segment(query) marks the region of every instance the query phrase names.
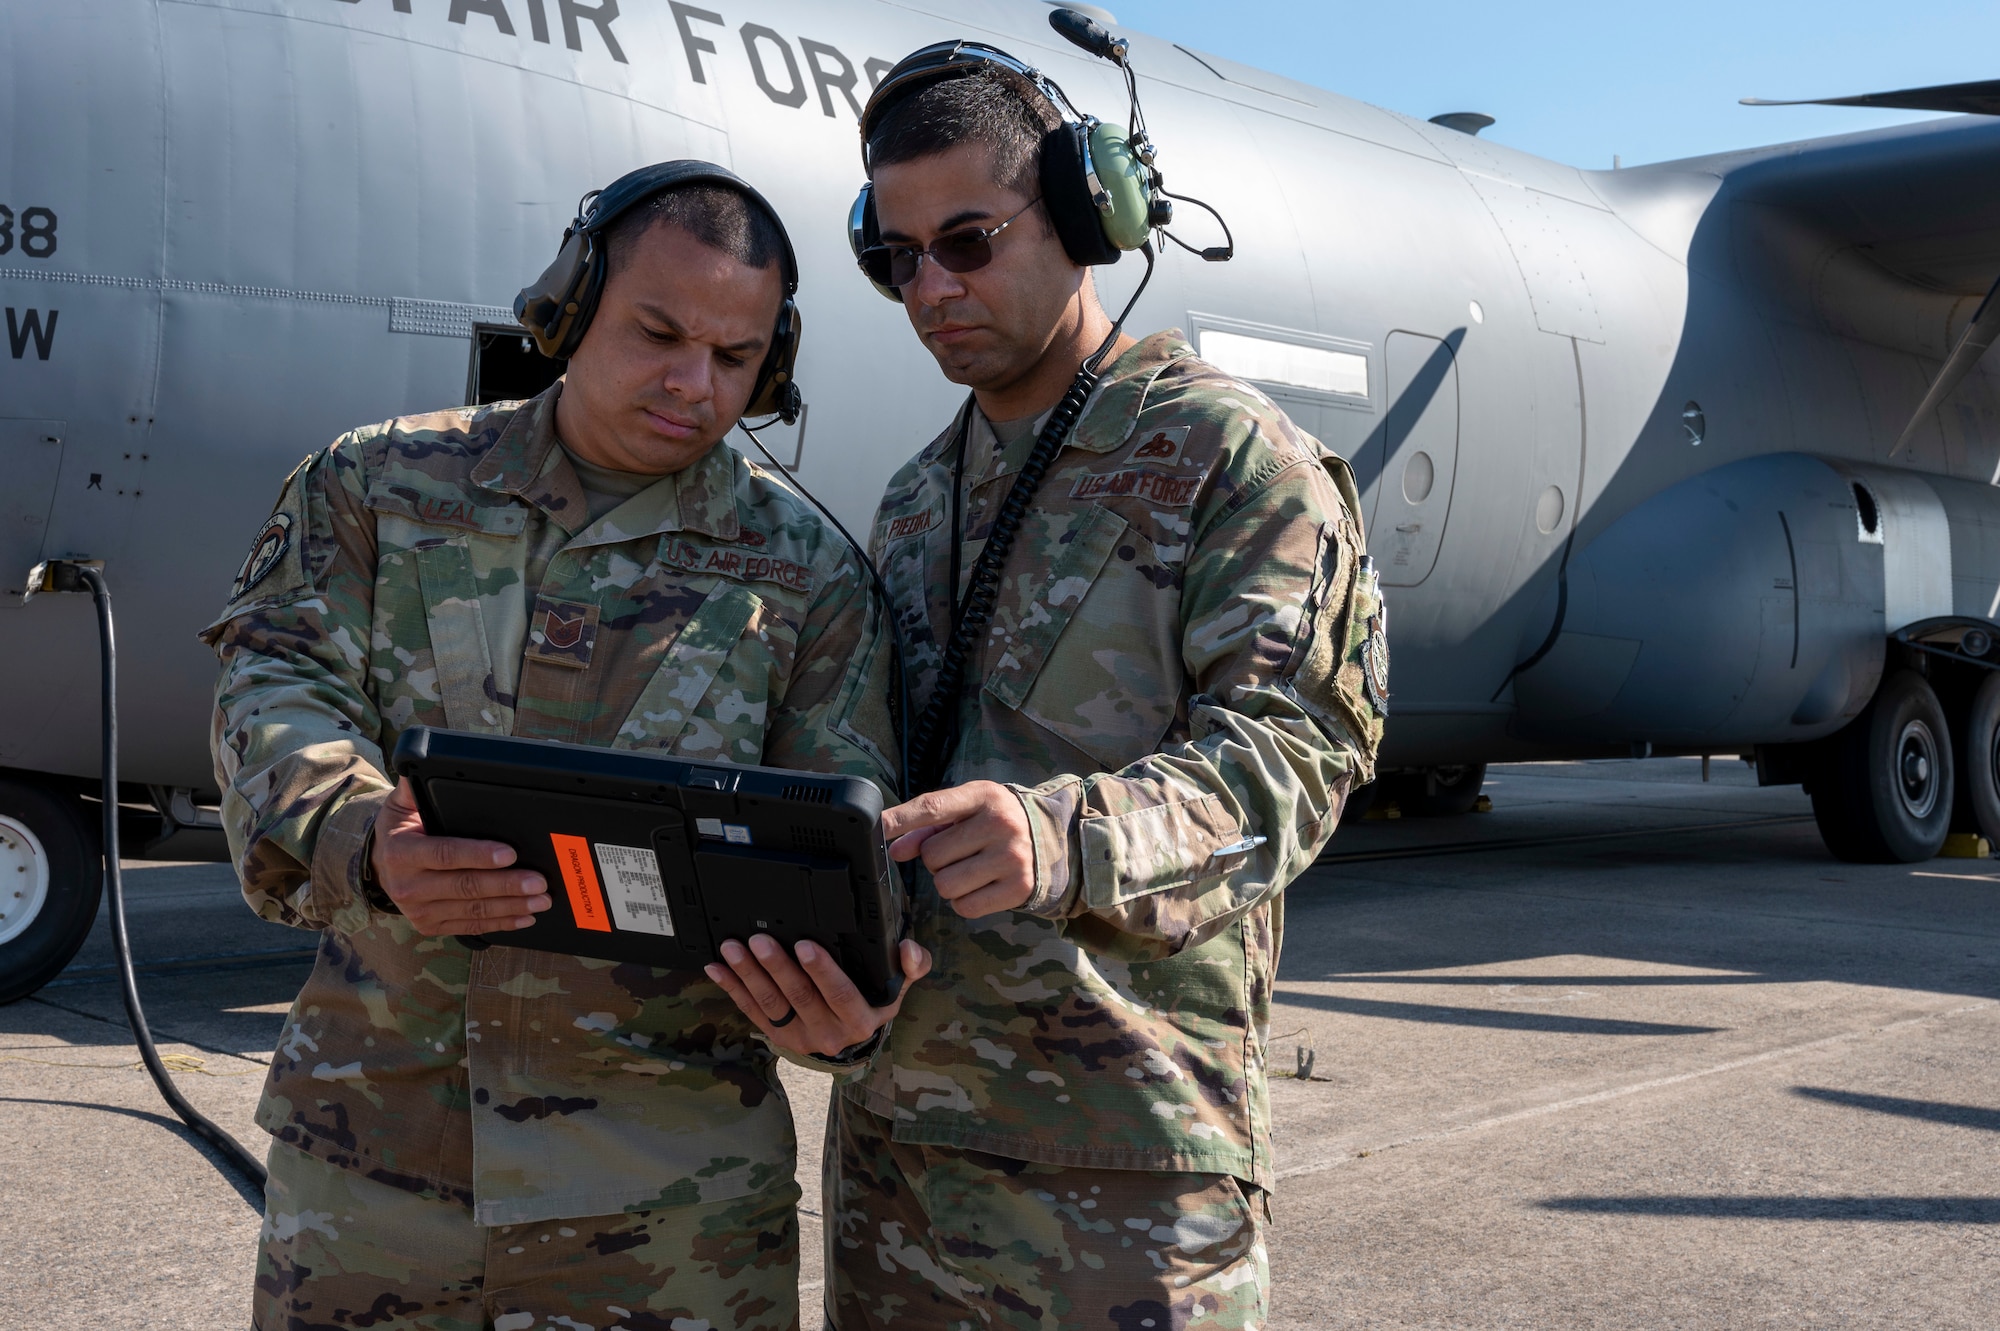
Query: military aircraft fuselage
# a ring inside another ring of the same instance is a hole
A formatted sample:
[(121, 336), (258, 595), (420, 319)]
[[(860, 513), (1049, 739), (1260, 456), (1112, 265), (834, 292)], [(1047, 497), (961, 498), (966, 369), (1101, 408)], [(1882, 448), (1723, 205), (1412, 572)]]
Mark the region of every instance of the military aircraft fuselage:
[[(1871, 253), (1831, 183), (1821, 205), (1781, 157), (1748, 155), (1622, 171), (1584, 171), (1126, 31), (1169, 188), (1213, 202), (1234, 230), (1236, 259), (1213, 265), (1168, 248), (1131, 322), (1138, 332), (1177, 326), (1353, 463), (1390, 606), (1393, 704), (1385, 762), (1411, 766), (1622, 752), (1631, 744), (1716, 752), (1822, 736), (1859, 712), (1876, 685), (1885, 633), (1924, 615), (1991, 615), (2000, 557), (1977, 540), (2000, 455), (1993, 385), (1977, 374), (1910, 448), (1884, 456), (1991, 276), (1896, 244), (1909, 228), (1880, 222), (1889, 257)], [(91, 0), (0, 10), (0, 73), (14, 108), (0, 165), (0, 589), (45, 556), (102, 559), (118, 603), (126, 779), (207, 788), (212, 654), (198, 642), (289, 470), (348, 427), (463, 403), (479, 349), (510, 323), (513, 293), (547, 263), (580, 195), (645, 162), (692, 155), (726, 163), (761, 187), (784, 215), (802, 260), (804, 422), (765, 438), (857, 530), (893, 468), (934, 436), (962, 396), (852, 265), (843, 224), (861, 173), (854, 121), (873, 80), (913, 47), (958, 35), (998, 44), (1050, 72), (1088, 112), (1124, 116), (1118, 73), (1060, 42), (1035, 0), (959, 3), (546, 0)], [(86, 598), (0, 599), (0, 768), (78, 776), (97, 771), (96, 638)], [(1993, 153), (2000, 128), (1968, 118), (1841, 141), (1854, 157)], [(1097, 274), (1108, 304), (1133, 291), (1142, 263), (1133, 255)], [(1220, 239), (1209, 218), (1184, 205), (1176, 229), (1200, 246)]]

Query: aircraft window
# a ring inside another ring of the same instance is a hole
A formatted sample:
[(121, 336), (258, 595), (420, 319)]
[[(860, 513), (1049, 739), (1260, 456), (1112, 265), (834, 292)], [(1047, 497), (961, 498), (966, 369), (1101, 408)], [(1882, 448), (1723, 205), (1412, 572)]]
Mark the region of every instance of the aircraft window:
[(1688, 442), (1692, 445), (1699, 446), (1705, 438), (1706, 426), (1705, 415), (1699, 403), (1691, 400), (1685, 405), (1682, 415), (1684, 431)]
[(1215, 329), (1201, 329), (1199, 336), (1199, 355), (1222, 370), (1245, 379), (1280, 384), (1354, 397), (1368, 397), (1368, 361), (1365, 355), (1301, 345)]
[(530, 398), (540, 393), (563, 373), (567, 363), (543, 357), (518, 326), (480, 325), (474, 325), (466, 397), (466, 405)]
[(1565, 506), (1565, 496), (1558, 486), (1550, 485), (1541, 494), (1536, 502), (1535, 518), (1538, 531), (1545, 535), (1552, 534), (1561, 522)]
[(1429, 455), (1422, 451), (1417, 451), (1411, 457), (1404, 470), (1402, 486), (1404, 497), (1413, 505), (1422, 503), (1429, 495), (1435, 483), (1435, 465)]

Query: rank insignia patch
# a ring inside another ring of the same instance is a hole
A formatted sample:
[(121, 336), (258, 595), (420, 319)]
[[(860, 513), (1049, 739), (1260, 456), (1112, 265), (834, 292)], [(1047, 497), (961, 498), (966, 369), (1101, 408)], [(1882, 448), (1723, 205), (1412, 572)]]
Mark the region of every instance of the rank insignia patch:
[(288, 513), (281, 511), (273, 514), (243, 562), (232, 585), (231, 599), (240, 597), (264, 578), (279, 564), (289, 549), (292, 539), (293, 517)]
[(1136, 443), (1127, 460), (1134, 463), (1143, 463), (1159, 466), (1176, 466), (1182, 462), (1184, 449), (1190, 432), (1190, 427), (1181, 426), (1141, 432)]
[(600, 613), (597, 605), (543, 598), (538, 600), (531, 622), (527, 655), (532, 659), (567, 667), (581, 669), (589, 667)]

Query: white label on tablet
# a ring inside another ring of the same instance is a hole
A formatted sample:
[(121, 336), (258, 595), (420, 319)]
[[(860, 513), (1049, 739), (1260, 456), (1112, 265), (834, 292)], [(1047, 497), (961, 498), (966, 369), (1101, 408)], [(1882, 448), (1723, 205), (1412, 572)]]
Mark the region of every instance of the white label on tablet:
[(753, 844), (750, 829), (747, 825), (729, 824), (723, 824), (723, 829), (726, 841), (731, 844), (739, 844), (746, 845)]
[(724, 839), (724, 826), (721, 820), (717, 818), (696, 818), (698, 836), (707, 838)]
[(596, 843), (594, 849), (611, 907), (612, 921), (618, 928), (672, 937), (675, 933), (657, 860), (652, 849)]

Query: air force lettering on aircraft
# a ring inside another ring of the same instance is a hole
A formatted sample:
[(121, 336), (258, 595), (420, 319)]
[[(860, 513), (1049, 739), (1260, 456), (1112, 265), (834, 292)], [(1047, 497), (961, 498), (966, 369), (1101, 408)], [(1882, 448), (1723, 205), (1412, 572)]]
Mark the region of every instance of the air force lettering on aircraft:
[[(1464, 808), (1489, 760), (1650, 752), (1754, 752), (1764, 780), (1809, 783), (1829, 845), (1849, 857), (1920, 858), (1955, 824), (1999, 837), (2000, 393), (1976, 362), (2000, 321), (1976, 317), (2000, 261), (2000, 125), (1979, 116), (1615, 172), (1578, 171), (1481, 140), (1476, 114), (1416, 120), (1126, 30), (1171, 187), (1228, 203), (1239, 257), (1225, 267), (1169, 252), (1133, 319), (1139, 329), (1176, 325), (1354, 462), (1393, 613), (1396, 664), (1387, 760), (1405, 773), (1406, 799)], [(127, 798), (154, 806), (161, 854), (214, 834), (206, 728), (214, 662), (193, 636), (222, 602), (287, 470), (342, 429), (398, 413), (536, 390), (556, 367), (527, 354), (507, 302), (546, 263), (579, 195), (646, 161), (697, 156), (728, 164), (766, 191), (799, 239), (807, 414), (777, 445), (846, 519), (864, 517), (892, 467), (932, 434), (957, 400), (893, 310), (854, 270), (842, 226), (859, 177), (854, 120), (871, 84), (904, 51), (958, 35), (1001, 46), (1052, 71), (1085, 109), (1112, 119), (1125, 104), (1117, 71), (1061, 43), (1038, 0), (79, 0), (0, 8), (0, 72), (13, 104), (0, 187), (0, 587), (17, 592), (39, 558), (101, 559), (122, 597)], [(92, 608), (77, 596), (0, 602), (0, 996), (25, 993), (66, 961), (96, 901), (80, 793), (97, 770)], [(1990, 110), (1977, 87), (1888, 95), (1939, 109)], [(1130, 264), (1099, 271), (1112, 300), (1133, 289)]]

